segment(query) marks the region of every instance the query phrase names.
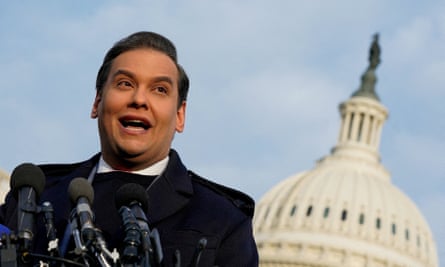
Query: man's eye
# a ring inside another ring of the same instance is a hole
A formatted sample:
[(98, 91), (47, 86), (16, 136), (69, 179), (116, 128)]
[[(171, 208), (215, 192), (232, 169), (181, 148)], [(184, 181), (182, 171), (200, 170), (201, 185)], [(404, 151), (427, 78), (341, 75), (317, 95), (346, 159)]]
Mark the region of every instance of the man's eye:
[(128, 81), (119, 81), (117, 84), (117, 86), (120, 88), (124, 88), (122, 89), (127, 88), (131, 88), (132, 86), (132, 84)]
[(167, 89), (165, 87), (159, 86), (155, 88), (156, 92), (160, 93), (165, 94), (167, 93)]

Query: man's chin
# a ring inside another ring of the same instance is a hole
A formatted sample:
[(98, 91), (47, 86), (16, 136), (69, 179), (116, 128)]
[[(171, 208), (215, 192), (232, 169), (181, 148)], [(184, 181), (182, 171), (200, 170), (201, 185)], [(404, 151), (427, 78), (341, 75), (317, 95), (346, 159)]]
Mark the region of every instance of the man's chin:
[(116, 162), (119, 169), (127, 171), (132, 171), (142, 169), (147, 167), (147, 161), (145, 157), (144, 157), (139, 153), (133, 153), (126, 151), (124, 152), (119, 154), (116, 158)]
[(119, 157), (126, 160), (132, 160), (136, 159), (140, 157), (144, 154), (142, 151), (134, 149), (133, 150), (127, 149), (123, 150), (120, 150), (119, 153)]

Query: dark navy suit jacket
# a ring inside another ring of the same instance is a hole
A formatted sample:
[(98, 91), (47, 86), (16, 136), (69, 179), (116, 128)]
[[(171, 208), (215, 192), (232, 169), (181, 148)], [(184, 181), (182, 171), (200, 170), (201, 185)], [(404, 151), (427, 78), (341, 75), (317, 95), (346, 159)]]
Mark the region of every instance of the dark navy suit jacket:
[[(258, 255), (252, 231), (252, 220), (254, 209), (254, 202), (250, 197), (240, 192), (217, 184), (202, 178), (186, 169), (175, 150), (171, 150), (167, 167), (163, 174), (148, 188), (149, 204), (146, 213), (151, 229), (156, 228), (160, 234), (165, 266), (173, 266), (173, 256), (176, 250), (180, 251), (182, 266), (189, 266), (195, 253), (199, 240), (204, 237), (207, 239), (207, 245), (201, 255), (199, 266), (228, 266), (239, 267), (258, 266)], [(62, 241), (72, 208), (67, 192), (70, 181), (77, 177), (87, 177), (98, 161), (100, 153), (86, 161), (74, 164), (40, 165), (47, 178), (45, 189), (40, 198), (40, 202), (50, 201), (54, 207), (55, 213), (55, 221), (58, 237)], [(122, 174), (117, 177), (96, 177), (93, 183), (95, 197), (93, 207), (96, 227), (102, 230), (110, 250), (115, 247), (120, 248), (122, 237), (122, 222), (114, 202), (114, 194), (119, 187), (128, 182), (138, 182), (146, 186), (146, 179), (132, 175), (127, 176)], [(5, 204), (0, 207), (0, 223), (5, 225), (14, 230), (17, 226), (17, 202), (9, 192)], [(47, 245), (46, 235), (43, 220), (39, 218), (37, 222), (37, 228), (34, 239), (36, 252), (45, 253)]]

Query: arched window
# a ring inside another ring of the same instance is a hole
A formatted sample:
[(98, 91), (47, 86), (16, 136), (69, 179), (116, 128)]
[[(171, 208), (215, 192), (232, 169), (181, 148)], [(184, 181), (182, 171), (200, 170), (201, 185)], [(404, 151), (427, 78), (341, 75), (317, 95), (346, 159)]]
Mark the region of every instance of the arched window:
[(310, 205), (307, 210), (306, 215), (308, 217), (311, 215), (312, 211), (312, 205)]
[(325, 207), (323, 215), (324, 218), (327, 218), (329, 215), (329, 211), (330, 211), (329, 207)]
[(347, 210), (344, 209), (342, 212), (341, 216), (341, 220), (344, 221), (347, 219)]
[(395, 235), (396, 233), (396, 224), (394, 223), (392, 223), (392, 228), (391, 226), (392, 230), (392, 234)]
[(365, 218), (363, 213), (362, 212), (359, 216), (359, 224), (363, 225), (364, 223)]
[(376, 220), (376, 228), (379, 229), (381, 228), (381, 220), (382, 219), (378, 218)]
[(291, 217), (294, 216), (297, 210), (297, 206), (295, 205), (293, 205), (291, 209), (290, 214)]

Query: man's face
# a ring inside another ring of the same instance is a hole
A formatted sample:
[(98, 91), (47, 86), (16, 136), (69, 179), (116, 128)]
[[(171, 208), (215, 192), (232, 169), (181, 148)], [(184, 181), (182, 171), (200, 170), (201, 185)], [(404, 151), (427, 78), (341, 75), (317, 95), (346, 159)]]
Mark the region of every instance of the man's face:
[(98, 122), (102, 153), (105, 161), (114, 168), (124, 170), (137, 170), (145, 168), (162, 159), (168, 155), (175, 132), (182, 132), (184, 128), (186, 106), (184, 101), (178, 108), (178, 71), (174, 62), (166, 55), (159, 51), (148, 49), (138, 49), (125, 52), (114, 59), (106, 82), (101, 93), (96, 95), (91, 114), (91, 118), (98, 118)]

